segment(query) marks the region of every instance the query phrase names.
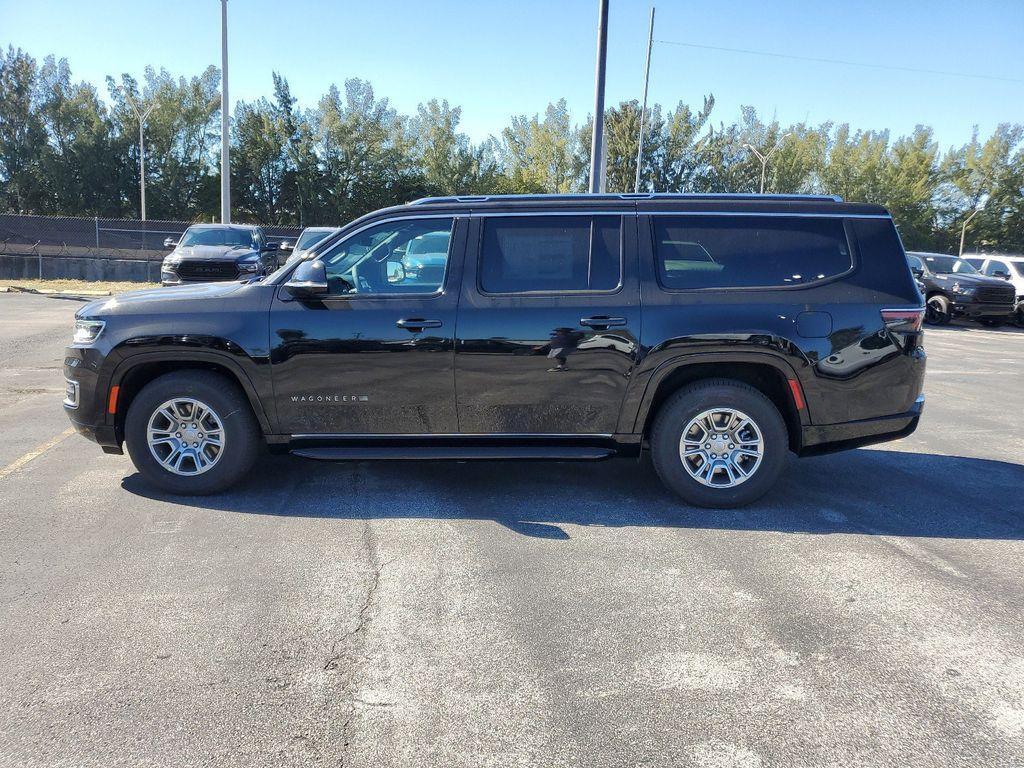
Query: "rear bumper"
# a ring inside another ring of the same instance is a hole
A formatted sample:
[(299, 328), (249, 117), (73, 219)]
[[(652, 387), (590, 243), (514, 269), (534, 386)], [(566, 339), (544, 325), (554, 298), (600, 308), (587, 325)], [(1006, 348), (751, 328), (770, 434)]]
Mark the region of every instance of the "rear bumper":
[(923, 411), (925, 398), (922, 393), (917, 399), (910, 411), (889, 416), (828, 425), (810, 425), (802, 427), (802, 436), (800, 456), (809, 456), (851, 449), (867, 445), (899, 439), (908, 436), (916, 430)]

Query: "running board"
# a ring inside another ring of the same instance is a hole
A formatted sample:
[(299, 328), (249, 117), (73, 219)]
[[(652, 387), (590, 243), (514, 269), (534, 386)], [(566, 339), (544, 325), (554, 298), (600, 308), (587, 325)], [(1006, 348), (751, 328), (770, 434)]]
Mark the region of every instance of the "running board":
[(323, 461), (379, 460), (600, 460), (616, 455), (615, 449), (602, 447), (553, 445), (543, 446), (473, 446), (337, 446), (305, 447), (293, 449), (291, 453), (296, 456)]

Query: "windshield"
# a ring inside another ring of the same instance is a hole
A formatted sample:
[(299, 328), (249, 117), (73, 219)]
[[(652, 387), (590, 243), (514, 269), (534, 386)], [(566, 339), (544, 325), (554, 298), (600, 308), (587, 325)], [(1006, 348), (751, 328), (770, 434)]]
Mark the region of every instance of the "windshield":
[(251, 232), (247, 230), (219, 227), (190, 227), (185, 233), (179, 245), (184, 246), (243, 246), (247, 247), (253, 245), (253, 237)]
[(303, 231), (296, 243), (294, 250), (299, 251), (308, 249), (328, 236), (332, 231), (311, 231), (307, 229)]
[(932, 272), (939, 274), (979, 274), (977, 270), (969, 263), (965, 260), (950, 256), (927, 256), (924, 260)]

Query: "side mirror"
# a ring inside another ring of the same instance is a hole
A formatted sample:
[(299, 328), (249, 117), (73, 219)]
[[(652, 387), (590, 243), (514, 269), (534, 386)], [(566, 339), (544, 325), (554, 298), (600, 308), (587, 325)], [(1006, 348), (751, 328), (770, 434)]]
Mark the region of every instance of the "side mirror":
[(164, 240), (163, 245), (166, 248), (170, 248), (172, 249), (177, 247), (178, 243), (177, 241), (170, 237), (168, 237)]
[(924, 276), (924, 270), (920, 267), (911, 267), (911, 272), (915, 277), (920, 278)]
[(278, 244), (274, 243), (268, 243), (270, 242), (264, 244), (261, 250), (264, 252), (273, 252), (279, 250)]
[(387, 282), (392, 283), (402, 283), (406, 278), (406, 271), (404, 265), (400, 262), (388, 262), (386, 265)]
[(278, 246), (278, 250), (283, 251), (292, 251), (294, 248), (294, 244), (291, 242), (286, 240), (281, 242)]
[(992, 275), (994, 277), (1005, 280), (1010, 280), (1010, 275), (1007, 271), (999, 270), (993, 272)]
[(288, 281), (284, 284), (284, 288), (293, 296), (297, 298), (313, 298), (325, 295), (329, 292), (326, 270), (324, 263), (318, 260), (301, 262), (291, 275)]

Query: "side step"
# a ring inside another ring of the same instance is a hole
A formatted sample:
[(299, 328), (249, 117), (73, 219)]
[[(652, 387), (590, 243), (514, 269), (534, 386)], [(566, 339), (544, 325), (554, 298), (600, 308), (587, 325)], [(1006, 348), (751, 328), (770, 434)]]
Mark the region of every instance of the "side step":
[(296, 448), (291, 451), (292, 455), (316, 460), (331, 461), (372, 460), (597, 460), (609, 458), (617, 453), (614, 449), (602, 447), (557, 445), (497, 446), (472, 445), (468, 446), (325, 446)]

